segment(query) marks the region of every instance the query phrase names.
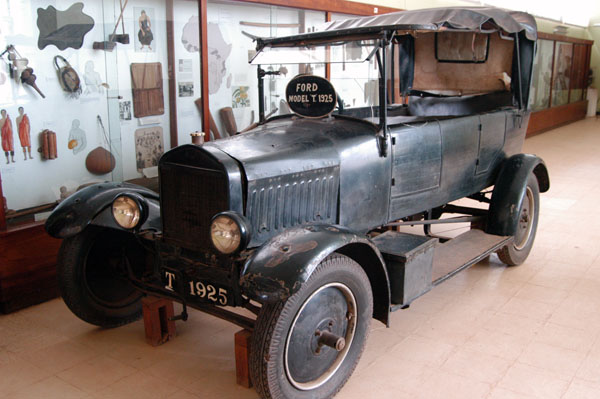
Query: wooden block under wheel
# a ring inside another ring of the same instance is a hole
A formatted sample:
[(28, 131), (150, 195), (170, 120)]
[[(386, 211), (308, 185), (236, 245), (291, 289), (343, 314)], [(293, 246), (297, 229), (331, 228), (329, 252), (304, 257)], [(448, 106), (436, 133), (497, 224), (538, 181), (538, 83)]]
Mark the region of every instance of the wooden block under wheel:
[(235, 345), (236, 375), (236, 383), (247, 388), (252, 388), (249, 371), (249, 359), (251, 347), (250, 347), (252, 332), (246, 329), (244, 329), (237, 332), (234, 337)]
[(174, 315), (174, 311), (173, 302), (167, 299), (149, 296), (142, 299), (144, 324), (145, 328), (146, 340), (150, 345), (155, 346), (161, 345), (175, 337), (176, 331), (175, 322), (171, 319)]

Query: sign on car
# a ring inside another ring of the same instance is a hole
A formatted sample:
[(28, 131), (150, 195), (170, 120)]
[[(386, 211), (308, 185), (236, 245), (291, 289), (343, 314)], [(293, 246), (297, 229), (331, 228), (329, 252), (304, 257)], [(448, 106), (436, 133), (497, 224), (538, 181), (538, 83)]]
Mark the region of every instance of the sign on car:
[(286, 88), (286, 99), (291, 110), (295, 113), (305, 117), (319, 118), (330, 114), (335, 109), (337, 96), (334, 87), (327, 79), (313, 75), (298, 75), (289, 82)]

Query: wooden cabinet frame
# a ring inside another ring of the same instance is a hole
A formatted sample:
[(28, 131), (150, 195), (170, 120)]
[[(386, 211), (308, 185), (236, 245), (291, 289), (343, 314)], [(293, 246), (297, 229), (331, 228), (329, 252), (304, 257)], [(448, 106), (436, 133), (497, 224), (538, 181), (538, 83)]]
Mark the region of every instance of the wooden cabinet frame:
[[(550, 89), (548, 103), (546, 108), (532, 112), (529, 123), (527, 132), (527, 136), (531, 136), (574, 121), (585, 118), (587, 107), (587, 100), (584, 95), (582, 100), (571, 103), (571, 94), (574, 74), (573, 65), (576, 45), (582, 45), (586, 47), (584, 60), (582, 64), (583, 72), (583, 82), (587, 82), (589, 75), (589, 70), (591, 58), (591, 50), (594, 42), (590, 40), (574, 38), (561, 35), (538, 32), (538, 39), (553, 41), (552, 63), (550, 81)], [(556, 106), (552, 106), (553, 94), (554, 89), (555, 55), (557, 48), (557, 42), (573, 43), (571, 55), (571, 64), (569, 74), (570, 78), (567, 104)]]

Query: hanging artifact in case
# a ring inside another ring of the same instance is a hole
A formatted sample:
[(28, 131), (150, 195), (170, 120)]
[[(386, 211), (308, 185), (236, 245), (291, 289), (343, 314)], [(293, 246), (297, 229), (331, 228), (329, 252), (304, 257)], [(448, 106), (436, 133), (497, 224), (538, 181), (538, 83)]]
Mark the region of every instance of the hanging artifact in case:
[[(71, 95), (76, 98), (81, 94), (81, 85), (80, 79), (76, 71), (64, 57), (58, 55), (54, 57), (54, 64), (57, 74), (59, 82), (63, 90)], [(59, 66), (58, 60), (62, 62), (63, 66)]]
[[(93, 174), (100, 175), (110, 173), (115, 168), (116, 164), (115, 158), (111, 152), (103, 147), (102, 141), (99, 146), (93, 150), (87, 155), (85, 163), (88, 171)], [(103, 134), (103, 138), (110, 149), (110, 143), (100, 115), (98, 115), (97, 120)]]
[(164, 114), (163, 84), (162, 79), (162, 67), (160, 62), (154, 63), (131, 63), (132, 90), (133, 94), (134, 116), (137, 118), (154, 115), (160, 115)]

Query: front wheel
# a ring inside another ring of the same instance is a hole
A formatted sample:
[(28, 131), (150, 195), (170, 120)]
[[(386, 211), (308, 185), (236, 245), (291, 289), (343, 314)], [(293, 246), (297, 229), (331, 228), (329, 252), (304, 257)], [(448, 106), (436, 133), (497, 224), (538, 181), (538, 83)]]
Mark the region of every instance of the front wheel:
[(58, 258), (57, 269), (59, 288), (64, 301), (71, 311), (82, 320), (101, 327), (110, 328), (126, 324), (139, 319), (142, 312), (141, 302), (142, 294), (129, 282), (127, 274), (127, 262), (135, 274), (140, 274), (144, 267), (145, 255), (144, 249), (138, 244), (132, 234), (116, 230), (90, 226), (78, 235), (67, 238), (63, 241)]
[(501, 261), (510, 266), (514, 266), (522, 264), (528, 256), (533, 246), (537, 228), (539, 216), (539, 187), (537, 179), (534, 174), (530, 174), (522, 201), (521, 209), (519, 211), (517, 230), (514, 236), (513, 242), (501, 248), (497, 253)]
[(323, 260), (302, 288), (285, 302), (264, 305), (258, 317), (253, 336), (251, 355), (251, 378), (260, 396), (264, 398), (330, 398), (338, 392), (352, 373), (362, 353), (368, 335), (373, 305), (370, 283), (363, 269), (355, 262), (346, 256), (335, 254)]

